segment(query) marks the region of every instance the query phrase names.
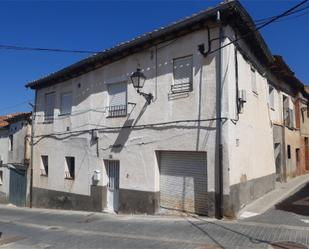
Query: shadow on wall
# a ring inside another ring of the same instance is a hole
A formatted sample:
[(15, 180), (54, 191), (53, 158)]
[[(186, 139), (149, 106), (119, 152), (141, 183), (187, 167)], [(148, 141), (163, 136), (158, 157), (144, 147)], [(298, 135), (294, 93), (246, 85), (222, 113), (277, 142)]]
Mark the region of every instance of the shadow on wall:
[[(115, 141), (113, 145), (112, 146), (111, 152), (118, 153), (120, 153), (121, 152), (129, 137), (131, 133), (132, 129), (130, 128), (121, 128)], [(123, 127), (129, 127), (133, 125), (134, 120), (130, 119), (127, 119), (124, 124)]]
[[(136, 119), (130, 119), (130, 114), (123, 125), (123, 126), (120, 130), (116, 139), (113, 145), (112, 146), (111, 152), (118, 153), (120, 153), (121, 152), (129, 137), (131, 133), (134, 126), (137, 125), (138, 122), (146, 110), (148, 105), (146, 101), (145, 102), (145, 103)], [(131, 128), (125, 128), (127, 127), (133, 127)]]
[(308, 216), (309, 216), (309, 182), (308, 184), (304, 186), (304, 187), (294, 194), (275, 206), (276, 209), (290, 212), (301, 215)]

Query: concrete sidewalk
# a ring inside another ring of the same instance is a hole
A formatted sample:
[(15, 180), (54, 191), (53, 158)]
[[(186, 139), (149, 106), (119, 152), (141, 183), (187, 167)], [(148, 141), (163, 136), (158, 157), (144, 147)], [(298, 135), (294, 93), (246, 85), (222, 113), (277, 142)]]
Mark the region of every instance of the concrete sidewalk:
[(239, 219), (247, 218), (261, 214), (271, 208), (276, 204), (282, 201), (295, 193), (305, 186), (309, 181), (309, 174), (299, 176), (295, 178), (290, 180), (286, 183), (277, 183), (276, 188), (272, 191), (266, 194), (262, 197), (254, 201), (246, 206), (239, 212), (238, 217)]

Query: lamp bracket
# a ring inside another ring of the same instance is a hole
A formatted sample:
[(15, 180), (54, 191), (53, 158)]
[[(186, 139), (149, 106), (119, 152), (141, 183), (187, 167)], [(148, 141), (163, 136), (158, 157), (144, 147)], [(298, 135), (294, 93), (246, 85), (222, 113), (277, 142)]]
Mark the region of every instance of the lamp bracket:
[(150, 92), (149, 94), (142, 92), (138, 90), (137, 91), (140, 95), (144, 97), (147, 102), (148, 105), (151, 104), (152, 98), (153, 100), (153, 96)]

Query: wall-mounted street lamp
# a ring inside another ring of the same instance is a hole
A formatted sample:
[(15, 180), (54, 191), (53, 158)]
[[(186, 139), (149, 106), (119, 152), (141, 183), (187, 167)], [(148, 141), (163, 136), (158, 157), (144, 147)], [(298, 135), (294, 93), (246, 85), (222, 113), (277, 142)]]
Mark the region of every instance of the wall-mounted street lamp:
[(132, 75), (130, 76), (133, 86), (137, 91), (137, 93), (138, 93), (143, 96), (146, 100), (148, 105), (150, 104), (152, 99), (153, 99), (153, 95), (150, 93), (148, 94), (140, 91), (141, 88), (143, 88), (146, 78), (146, 77), (141, 71), (138, 67), (136, 71), (137, 72), (132, 73)]

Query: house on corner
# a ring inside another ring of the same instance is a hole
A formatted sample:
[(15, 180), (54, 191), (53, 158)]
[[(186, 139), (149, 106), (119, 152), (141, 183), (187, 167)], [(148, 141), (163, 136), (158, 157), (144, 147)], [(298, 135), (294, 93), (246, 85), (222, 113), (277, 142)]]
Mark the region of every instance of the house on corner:
[[(277, 82), (278, 75), (270, 68), (276, 61), (248, 13), (238, 1), (229, 1), (212, 8), (99, 53), (37, 80), (27, 83), (26, 87), (35, 90), (33, 161), (33, 206), (39, 207), (131, 213), (145, 213), (152, 214), (168, 209), (211, 216), (234, 216), (245, 205), (274, 189), (277, 176), (273, 132), (269, 106), (269, 82)], [(241, 37), (237, 42), (231, 42)]]

